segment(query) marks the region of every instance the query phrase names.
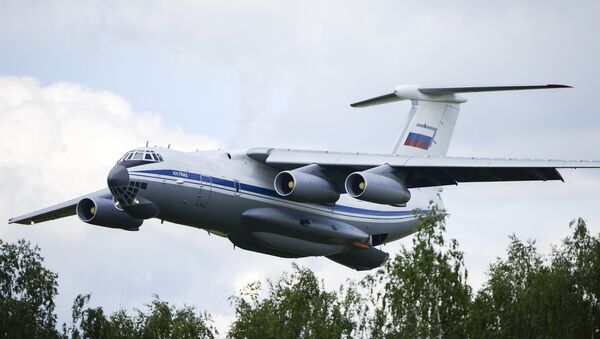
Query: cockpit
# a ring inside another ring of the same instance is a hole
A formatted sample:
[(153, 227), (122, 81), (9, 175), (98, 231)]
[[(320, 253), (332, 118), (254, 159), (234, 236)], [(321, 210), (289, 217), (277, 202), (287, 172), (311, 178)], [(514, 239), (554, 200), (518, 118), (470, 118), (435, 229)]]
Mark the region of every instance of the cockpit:
[(121, 163), (125, 162), (126, 163), (135, 162), (136, 164), (149, 163), (163, 162), (164, 160), (162, 156), (158, 153), (153, 150), (146, 149), (142, 150), (133, 150), (128, 152), (116, 162)]

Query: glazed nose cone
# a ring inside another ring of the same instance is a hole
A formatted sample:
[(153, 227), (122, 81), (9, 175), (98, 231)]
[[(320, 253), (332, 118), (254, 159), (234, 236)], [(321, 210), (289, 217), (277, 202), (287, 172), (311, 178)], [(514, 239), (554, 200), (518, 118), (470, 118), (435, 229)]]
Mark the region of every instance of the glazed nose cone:
[(115, 165), (110, 171), (107, 178), (107, 183), (109, 187), (113, 187), (128, 186), (129, 184), (129, 175), (127, 170), (128, 169), (121, 165)]

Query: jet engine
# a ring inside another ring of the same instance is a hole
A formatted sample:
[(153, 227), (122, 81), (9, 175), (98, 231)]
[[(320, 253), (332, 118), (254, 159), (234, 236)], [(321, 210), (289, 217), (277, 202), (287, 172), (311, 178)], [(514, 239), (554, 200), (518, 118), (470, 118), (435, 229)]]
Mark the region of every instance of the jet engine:
[(404, 205), (410, 200), (411, 196), (410, 192), (396, 175), (392, 174), (393, 169), (388, 165), (384, 165), (373, 169), (365, 171), (352, 173), (346, 178), (345, 187), (348, 194), (354, 198), (375, 203), (394, 205)]
[(326, 204), (336, 202), (339, 198), (339, 194), (330, 182), (322, 177), (316, 174), (319, 170), (318, 165), (310, 165), (298, 169), (280, 172), (275, 178), (274, 185), (276, 192), (283, 197), (288, 197), (293, 200), (301, 202), (322, 203)]
[(76, 207), (76, 212), (80, 220), (90, 224), (111, 228), (117, 228), (132, 231), (137, 231), (142, 224), (143, 220), (133, 218), (125, 212), (117, 208), (111, 199), (99, 197), (89, 197), (81, 199)]

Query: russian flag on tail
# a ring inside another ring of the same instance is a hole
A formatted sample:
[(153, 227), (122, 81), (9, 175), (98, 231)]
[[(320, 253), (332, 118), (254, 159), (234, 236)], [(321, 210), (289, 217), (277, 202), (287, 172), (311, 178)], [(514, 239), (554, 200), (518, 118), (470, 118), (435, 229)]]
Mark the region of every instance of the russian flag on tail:
[(404, 145), (409, 146), (420, 148), (426, 150), (430, 147), (433, 139), (432, 137), (425, 135), (412, 132), (409, 132), (409, 134), (404, 144)]

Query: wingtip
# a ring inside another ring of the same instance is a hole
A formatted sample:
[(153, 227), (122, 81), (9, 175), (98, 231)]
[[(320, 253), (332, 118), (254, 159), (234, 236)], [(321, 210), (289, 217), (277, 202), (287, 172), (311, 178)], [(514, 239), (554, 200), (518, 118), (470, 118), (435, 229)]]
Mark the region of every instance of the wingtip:
[(546, 87), (549, 88), (573, 88), (573, 86), (561, 84), (547, 84)]
[(34, 223), (32, 219), (17, 220), (19, 219), (17, 218), (11, 218), (8, 220), (8, 224), (17, 224), (30, 225)]

